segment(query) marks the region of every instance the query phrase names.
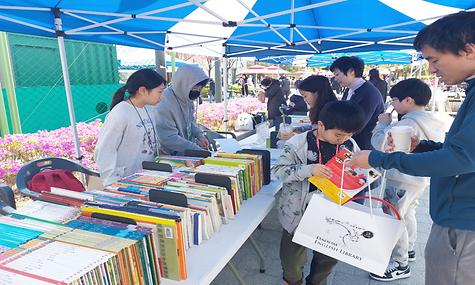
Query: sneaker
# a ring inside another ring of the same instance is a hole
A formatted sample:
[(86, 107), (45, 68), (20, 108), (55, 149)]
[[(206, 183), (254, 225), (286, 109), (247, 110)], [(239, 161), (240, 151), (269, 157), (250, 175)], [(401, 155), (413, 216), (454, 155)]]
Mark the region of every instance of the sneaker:
[(412, 251), (408, 251), (408, 257), (409, 255), (408, 261), (411, 262), (417, 261), (416, 260), (416, 254), (414, 250), (410, 250)]
[(375, 275), (377, 274), (370, 273), (370, 277), (373, 279), (380, 281), (391, 281), (410, 277), (410, 269), (408, 265), (404, 266), (400, 266), (398, 262), (394, 261), (391, 261), (388, 266), (387, 270), (383, 276)]

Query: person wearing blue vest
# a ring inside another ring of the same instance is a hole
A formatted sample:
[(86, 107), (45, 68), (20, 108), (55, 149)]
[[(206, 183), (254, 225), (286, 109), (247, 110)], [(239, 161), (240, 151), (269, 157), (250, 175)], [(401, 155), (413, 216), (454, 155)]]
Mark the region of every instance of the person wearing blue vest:
[[(381, 167), (385, 169), (394, 168), (409, 175), (430, 176), (430, 215), (434, 222), (425, 249), (426, 268), (425, 281), (426, 285), (451, 284), (474, 284), (475, 274), (473, 268), (475, 261), (475, 87), (475, 12), (461, 12), (443, 17), (421, 30), (415, 38), (414, 46), (428, 60), (430, 72), (435, 73), (445, 84), (453, 85), (467, 81), (466, 96), (443, 143), (414, 139), (412, 143), (411, 154), (400, 152), (386, 153), (378, 151), (362, 151), (355, 154), (349, 164), (358, 167)], [(394, 145), (390, 136), (387, 142)]]

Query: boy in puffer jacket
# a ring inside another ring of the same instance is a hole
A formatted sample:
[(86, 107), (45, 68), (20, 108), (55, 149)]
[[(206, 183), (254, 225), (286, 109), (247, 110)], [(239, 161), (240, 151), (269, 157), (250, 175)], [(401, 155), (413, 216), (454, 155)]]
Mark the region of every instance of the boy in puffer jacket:
[[(390, 281), (410, 277), (409, 261), (415, 261), (415, 255), (414, 246), (417, 235), (417, 224), (415, 212), (420, 197), (428, 186), (430, 180), (426, 177), (419, 177), (404, 174), (395, 169), (389, 169), (386, 174), (386, 183), (384, 199), (394, 205), (403, 219), (405, 227), (393, 251), (391, 259), (385, 274), (381, 276), (370, 274), (371, 278), (381, 281)], [(445, 131), (445, 123), (433, 114), (424, 110), (425, 106), (429, 103), (431, 96), (431, 91), (429, 86), (420, 80), (414, 78), (401, 81), (390, 90), (389, 96), (395, 111), (402, 116), (400, 121), (392, 123), (391, 113), (384, 113), (379, 116), (379, 121), (373, 132), (371, 143), (376, 150), (389, 151), (384, 144), (385, 138), (394, 126), (409, 126), (414, 130), (414, 134), (422, 140), (429, 140), (440, 142), (444, 141)]]
[[(284, 184), (278, 204), (278, 216), (283, 229), (280, 248), (280, 255), (283, 272), (283, 279), (290, 285), (298, 285), (303, 284), (303, 269), (307, 260), (307, 248), (292, 242), (293, 234), (303, 215), (312, 195), (319, 192), (317, 188), (309, 183), (308, 178), (312, 176), (317, 176), (327, 178), (331, 178), (331, 170), (324, 164), (343, 148), (353, 151), (360, 149), (350, 137), (364, 126), (364, 112), (356, 103), (348, 101), (333, 101), (325, 105), (320, 114), (317, 124), (317, 128), (294, 136), (285, 143), (279, 162), (272, 168), (273, 174)], [(313, 251), (310, 273), (306, 279), (305, 284), (325, 284), (327, 278), (338, 261), (321, 253)]]

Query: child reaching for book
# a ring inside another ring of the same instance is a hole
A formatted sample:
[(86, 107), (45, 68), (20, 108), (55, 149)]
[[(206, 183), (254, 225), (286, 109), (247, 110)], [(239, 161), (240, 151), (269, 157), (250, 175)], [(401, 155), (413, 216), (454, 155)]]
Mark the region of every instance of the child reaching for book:
[[(384, 199), (394, 205), (403, 219), (405, 226), (401, 236), (393, 250), (391, 259), (385, 274), (381, 276), (370, 274), (371, 278), (381, 281), (390, 281), (410, 277), (409, 261), (415, 261), (414, 247), (417, 231), (417, 225), (415, 213), (419, 198), (428, 186), (429, 180), (425, 177), (418, 177), (404, 174), (395, 169), (389, 169), (386, 174), (386, 183)], [(444, 140), (445, 123), (431, 113), (424, 110), (425, 106), (429, 103), (431, 96), (430, 87), (419, 79), (408, 79), (400, 82), (391, 88), (389, 94), (395, 111), (402, 116), (400, 121), (393, 123), (391, 114), (384, 113), (379, 116), (379, 121), (373, 132), (371, 143), (376, 150), (388, 150), (384, 142), (386, 137), (394, 126), (410, 126), (420, 139), (429, 140), (440, 142)]]
[[(346, 148), (351, 151), (359, 148), (350, 137), (364, 126), (364, 117), (363, 110), (355, 103), (348, 101), (335, 101), (326, 104), (319, 115), (316, 129), (293, 136), (284, 146), (283, 153), (272, 170), (273, 174), (284, 184), (278, 204), (278, 216), (283, 229), (280, 248), (280, 255), (283, 272), (283, 279), (289, 284), (303, 284), (303, 269), (307, 260), (307, 248), (292, 242), (293, 235), (313, 194), (319, 192), (315, 186), (309, 183), (308, 178), (312, 176), (331, 178), (331, 170), (324, 164), (334, 156), (339, 150)], [(324, 284), (332, 269), (336, 265), (337, 260), (314, 251), (309, 274), (306, 278), (305, 284)]]
[[(113, 97), (109, 113), (100, 132), (94, 156), (103, 184), (107, 185), (125, 176), (131, 175), (141, 168), (142, 162), (146, 160), (153, 160), (158, 154), (158, 141), (154, 124), (154, 114), (149, 107), (159, 102), (166, 82), (157, 72), (151, 69), (142, 69), (133, 73), (128, 79), (125, 85), (117, 90)], [(124, 98), (127, 90), (128, 96)]]

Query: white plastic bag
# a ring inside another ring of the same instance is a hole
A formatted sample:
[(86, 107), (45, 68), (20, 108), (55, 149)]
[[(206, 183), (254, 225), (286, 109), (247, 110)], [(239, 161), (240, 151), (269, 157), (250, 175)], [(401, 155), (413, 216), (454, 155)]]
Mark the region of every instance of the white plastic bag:
[(249, 131), (253, 130), (253, 118), (251, 114), (247, 113), (243, 113), (239, 114), (235, 123), (234, 129), (237, 131)]

